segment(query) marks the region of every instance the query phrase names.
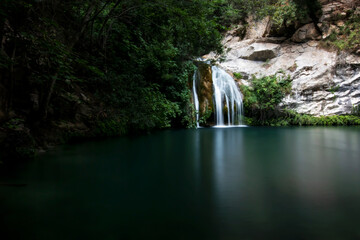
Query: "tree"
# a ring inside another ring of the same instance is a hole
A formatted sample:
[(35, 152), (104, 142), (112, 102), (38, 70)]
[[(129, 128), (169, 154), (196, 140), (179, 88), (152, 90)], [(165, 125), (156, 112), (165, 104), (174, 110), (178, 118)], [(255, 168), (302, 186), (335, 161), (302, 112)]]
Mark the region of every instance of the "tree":
[[(114, 116), (123, 119), (131, 129), (146, 129), (170, 126), (171, 121), (178, 123), (188, 114), (189, 92), (187, 85), (188, 77), (194, 69), (192, 59), (214, 50), (221, 51), (221, 33), (223, 29), (218, 18), (214, 18), (214, 13), (219, 11), (222, 18), (222, 2), (200, 0), (191, 1), (183, 0), (130, 0), (126, 1), (116, 0), (109, 1), (97, 0), (72, 1), (68, 0), (48, 0), (38, 1), (32, 0), (16, 1), (4, 0), (0, 13), (2, 57), (1, 64), (0, 80), (7, 94), (6, 101), (6, 112), (23, 108), (22, 112), (30, 112), (29, 119), (33, 122), (42, 121), (46, 122), (56, 118), (65, 117), (60, 115), (64, 96), (80, 94), (73, 89), (80, 89), (95, 95), (105, 108), (111, 108)], [(12, 69), (24, 73), (22, 77), (12, 77)], [(13, 87), (20, 90), (20, 86), (26, 86), (21, 92), (13, 91)]]

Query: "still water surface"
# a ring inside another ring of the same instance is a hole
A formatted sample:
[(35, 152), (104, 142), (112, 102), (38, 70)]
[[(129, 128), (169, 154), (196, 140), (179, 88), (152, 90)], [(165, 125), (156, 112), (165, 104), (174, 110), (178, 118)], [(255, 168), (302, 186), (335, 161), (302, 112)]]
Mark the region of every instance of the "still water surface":
[(165, 131), (146, 136), (114, 139), (63, 146), (42, 155), (35, 161), (13, 169), (0, 169), (0, 182), (28, 184), (22, 187), (0, 186), (0, 230), (5, 239), (196, 239), (360, 239), (360, 128), (226, 128), (222, 129), (210, 129)]

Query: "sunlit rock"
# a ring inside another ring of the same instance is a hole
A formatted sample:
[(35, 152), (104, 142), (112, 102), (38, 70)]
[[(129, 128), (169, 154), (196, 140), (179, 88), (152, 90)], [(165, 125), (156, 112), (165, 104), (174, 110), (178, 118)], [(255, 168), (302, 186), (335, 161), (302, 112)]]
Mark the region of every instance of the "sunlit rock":
[(252, 44), (247, 48), (242, 51), (238, 51), (239, 57), (240, 58), (241, 58), (254, 61), (266, 61), (270, 59), (272, 59), (278, 56), (280, 47), (278, 44), (266, 43), (256, 43)]

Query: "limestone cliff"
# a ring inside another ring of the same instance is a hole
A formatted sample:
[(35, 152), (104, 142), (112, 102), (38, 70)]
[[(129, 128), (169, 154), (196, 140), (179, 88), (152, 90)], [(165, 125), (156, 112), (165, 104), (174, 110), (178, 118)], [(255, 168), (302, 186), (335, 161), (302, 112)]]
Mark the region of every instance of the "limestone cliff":
[(351, 53), (324, 47), (323, 41), (332, 33), (339, 30), (350, 15), (360, 15), (360, 0), (341, 0), (335, 1), (321, 0), (322, 12), (318, 22), (309, 21), (298, 27), (293, 35), (289, 37), (274, 37), (271, 20), (269, 17), (256, 21), (249, 17), (248, 28), (244, 38), (239, 37), (238, 28), (228, 32), (223, 41), (226, 54), (222, 56), (216, 56), (211, 53), (203, 58), (216, 60), (218, 65), (227, 71), (233, 73), (241, 73), (240, 84), (251, 85), (251, 75), (259, 76), (271, 75), (281, 70), (290, 75), (292, 79), (292, 91), (287, 97), (283, 99), (282, 106), (300, 113), (315, 115), (341, 115), (351, 113), (353, 106), (360, 104), (360, 49), (356, 49)]

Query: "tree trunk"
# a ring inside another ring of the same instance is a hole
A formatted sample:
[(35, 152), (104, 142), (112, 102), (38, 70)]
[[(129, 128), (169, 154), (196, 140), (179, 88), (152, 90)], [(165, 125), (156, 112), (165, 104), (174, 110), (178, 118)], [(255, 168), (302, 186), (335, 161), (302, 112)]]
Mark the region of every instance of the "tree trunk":
[[(62, 60), (65, 62), (68, 58), (74, 47), (80, 39), (87, 27), (91, 16), (91, 14), (94, 10), (97, 4), (96, 0), (91, 3), (93, 4), (89, 6), (86, 13), (83, 18), (80, 30), (74, 37), (72, 41), (68, 47), (67, 48), (68, 54), (66, 54)], [(48, 110), (51, 99), (58, 78), (59, 70), (61, 69), (58, 69), (52, 78), (50, 86), (43, 105), (42, 110), (41, 116), (42, 120), (46, 120), (48, 116)]]
[(50, 103), (51, 97), (53, 93), (57, 78), (58, 74), (55, 74), (53, 77), (52, 81), (51, 82), (47, 96), (45, 100), (44, 107), (43, 106), (42, 120), (46, 120), (47, 119), (49, 103)]
[(14, 70), (15, 59), (16, 55), (16, 51), (17, 47), (16, 46), (16, 41), (15, 43), (12, 54), (11, 58), (10, 73), (9, 78), (10, 84), (9, 82), (10, 88), (10, 89), (8, 93), (7, 107), (6, 112), (10, 112), (11, 108), (12, 108), (14, 92), (15, 81)]
[[(6, 101), (7, 90), (3, 84), (4, 84), (4, 80), (5, 76), (4, 72), (0, 72), (0, 112), (6, 113), (5, 109)], [(5, 29), (5, 20), (6, 22), (5, 18), (1, 23), (0, 36), (0, 55), (3, 55), (1, 57), (7, 57), (7, 55), (4, 50), (4, 46), (5, 42), (6, 39), (4, 35)]]
[(118, 0), (115, 4), (113, 8), (111, 9), (109, 13), (106, 17), (99, 32), (99, 36), (101, 36), (101, 34), (103, 31), (106, 25), (113, 13), (117, 6), (120, 4), (121, 0)]

